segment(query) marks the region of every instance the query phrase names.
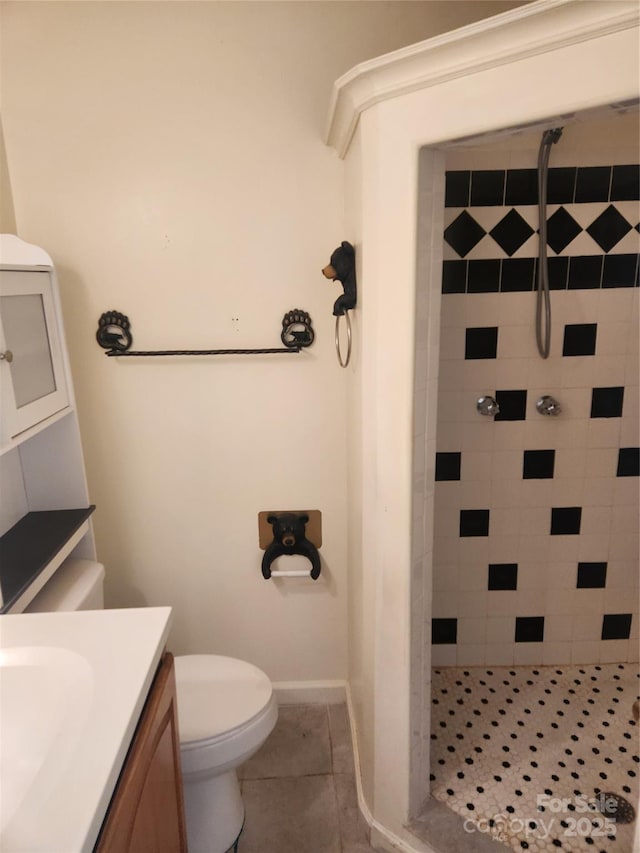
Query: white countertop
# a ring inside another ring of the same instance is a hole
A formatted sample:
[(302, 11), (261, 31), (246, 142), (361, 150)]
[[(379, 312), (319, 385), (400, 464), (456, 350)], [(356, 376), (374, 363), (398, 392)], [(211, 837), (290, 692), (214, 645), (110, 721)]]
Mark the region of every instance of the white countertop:
[(92, 850), (163, 651), (169, 631), (171, 608), (163, 607), (114, 610), (0, 615), (0, 850), (4, 853), (75, 853)]

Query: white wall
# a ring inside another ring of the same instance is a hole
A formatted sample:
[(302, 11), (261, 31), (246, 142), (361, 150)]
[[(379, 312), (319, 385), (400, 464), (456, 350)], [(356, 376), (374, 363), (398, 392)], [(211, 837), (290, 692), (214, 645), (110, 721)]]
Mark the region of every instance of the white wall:
[[(7, 3), (2, 6), (2, 106), (17, 230), (22, 239), (44, 246), (57, 264), (83, 435), (99, 556), (106, 565), (108, 605), (170, 604), (175, 607), (173, 651), (214, 651), (250, 658), (276, 680), (338, 679), (347, 677), (346, 378), (334, 359), (331, 307), (340, 290), (323, 279), (319, 271), (345, 233), (341, 163), (321, 139), (332, 80), (359, 61), (519, 4), (511, 2), (439, 3), (369, 2), (341, 3)], [(164, 360), (108, 360), (94, 342), (97, 319), (104, 310), (118, 309), (130, 317), (137, 348), (278, 346), (282, 315), (294, 306), (310, 311), (318, 333), (315, 346), (300, 356)], [(323, 512), (323, 574), (320, 581), (264, 582), (256, 534), (258, 510), (316, 508)]]

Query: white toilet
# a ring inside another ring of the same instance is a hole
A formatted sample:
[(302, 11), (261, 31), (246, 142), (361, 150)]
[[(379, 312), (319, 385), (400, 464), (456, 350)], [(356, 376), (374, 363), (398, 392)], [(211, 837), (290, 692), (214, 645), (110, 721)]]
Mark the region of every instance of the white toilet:
[[(191, 655), (174, 658), (178, 700), (178, 717), (189, 853), (225, 853), (236, 844), (244, 823), (244, 808), (235, 769), (260, 748), (274, 727), (277, 719), (277, 704), (270, 680), (261, 670), (249, 663), (232, 658), (213, 655)], [(69, 559), (58, 569), (53, 577), (27, 607), (24, 612), (41, 612), (102, 609), (104, 605), (103, 593), (104, 567), (91, 560)]]

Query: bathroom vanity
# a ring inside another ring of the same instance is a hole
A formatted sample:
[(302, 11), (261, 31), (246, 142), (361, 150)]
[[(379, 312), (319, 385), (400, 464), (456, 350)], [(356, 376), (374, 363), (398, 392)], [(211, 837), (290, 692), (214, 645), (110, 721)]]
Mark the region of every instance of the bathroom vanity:
[(51, 258), (41, 249), (26, 243), (13, 235), (0, 235), (0, 479), (2, 486), (0, 509), (0, 613), (21, 613), (68, 556), (96, 559), (90, 517), (94, 508), (89, 502), (72, 380), (69, 365), (56, 276)]
[(81, 851), (155, 853), (184, 853), (186, 849), (172, 656), (163, 653), (170, 625), (170, 607), (117, 610), (7, 615), (0, 619), (0, 738), (2, 745), (0, 772), (3, 806), (0, 815), (0, 849), (76, 853)]

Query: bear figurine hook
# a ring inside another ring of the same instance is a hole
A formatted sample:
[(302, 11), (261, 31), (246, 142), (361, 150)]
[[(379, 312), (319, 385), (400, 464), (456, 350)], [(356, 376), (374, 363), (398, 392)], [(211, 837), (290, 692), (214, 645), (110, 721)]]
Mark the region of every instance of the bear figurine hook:
[[(338, 298), (334, 304), (333, 313), (336, 317), (335, 332), (335, 342), (338, 360), (341, 367), (346, 367), (350, 360), (352, 336), (350, 319), (348, 311), (356, 307), (357, 295), (355, 261), (355, 250), (352, 244), (343, 240), (341, 244), (331, 255), (329, 264), (323, 268), (322, 272), (325, 277), (334, 281), (340, 281), (344, 291)], [(341, 315), (345, 317), (347, 332), (347, 357), (343, 359), (340, 347), (339, 328)]]

